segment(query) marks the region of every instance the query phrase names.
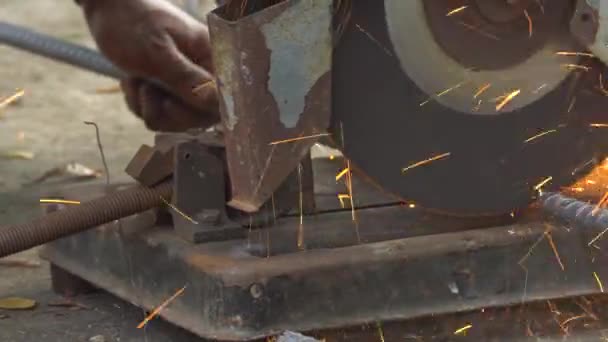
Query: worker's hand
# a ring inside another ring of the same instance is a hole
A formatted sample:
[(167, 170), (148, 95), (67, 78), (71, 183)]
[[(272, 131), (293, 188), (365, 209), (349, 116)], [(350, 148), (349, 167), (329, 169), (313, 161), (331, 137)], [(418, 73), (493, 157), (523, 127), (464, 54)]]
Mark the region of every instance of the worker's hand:
[(207, 127), (219, 121), (217, 91), (212, 79), (212, 63), (208, 31), (206, 27), (166, 0), (81, 0), (90, 29), (99, 48), (108, 58), (131, 76), (121, 82), (129, 108), (145, 121), (150, 129), (160, 131), (179, 131), (195, 127)]

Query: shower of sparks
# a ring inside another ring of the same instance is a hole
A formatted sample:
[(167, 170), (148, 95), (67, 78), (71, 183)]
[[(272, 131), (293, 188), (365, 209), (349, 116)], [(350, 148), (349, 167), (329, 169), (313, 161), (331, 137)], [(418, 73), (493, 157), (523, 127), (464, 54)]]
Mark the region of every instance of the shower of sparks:
[(576, 52), (564, 51), (563, 51), (556, 52), (556, 55), (565, 56), (577, 56), (592, 57), (593, 59), (594, 55), (593, 54), (584, 52)]
[(367, 36), (372, 42), (382, 49), (383, 49), (386, 54), (390, 56), (393, 56), (391, 52), (381, 43), (367, 31), (360, 26), (359, 24), (355, 24), (356, 28), (361, 32)]
[(550, 177), (545, 178), (545, 179), (536, 185), (534, 186), (534, 190), (539, 191), (541, 190), (543, 186), (550, 182), (550, 181), (554, 178), (550, 176)]
[(596, 281), (601, 292), (604, 293), (604, 288), (602, 283), (597, 273), (595, 272), (593, 272), (594, 277)]
[(350, 171), (349, 168), (345, 168), (345, 169), (338, 173), (335, 178), (336, 180), (337, 181), (338, 181)]
[(377, 327), (380, 340), (380, 342), (385, 342), (384, 334), (382, 328), (381, 322), (377, 322)]
[(427, 104), (435, 98), (436, 98), (440, 97), (454, 90), (459, 88), (466, 83), (467, 83), (467, 81), (463, 81), (457, 84), (438, 93), (424, 101), (425, 102), (420, 103), (420, 107), (421, 107)]
[(569, 189), (570, 191), (577, 192), (584, 192), (585, 189), (582, 187), (573, 187)]
[(545, 234), (550, 245), (561, 269), (563, 270), (561, 271), (565, 271), (565, 269), (564, 265), (561, 260), (560, 256), (558, 252), (555, 244), (553, 240), (552, 236), (550, 232), (545, 232)]
[(340, 202), (342, 208), (345, 208), (345, 204), (344, 200), (349, 200), (350, 202), (350, 195), (346, 194), (338, 194), (338, 198)]
[(447, 16), (451, 16), (460, 12), (461, 12), (467, 8), (469, 7), (466, 5), (454, 9), (450, 11), (445, 15)]
[(465, 334), (466, 332), (467, 331), (473, 327), (473, 325), (472, 324), (468, 324), (460, 328), (455, 331), (454, 330), (454, 335), (456, 335)]
[(174, 300), (184, 292), (187, 286), (184, 286), (184, 287), (180, 289), (174, 294), (155, 309), (136, 327), (139, 329), (144, 328), (146, 324), (154, 318), (166, 307)]
[(478, 88), (477, 92), (474, 94), (473, 99), (477, 99), (477, 97), (478, 97), (491, 87), (491, 84), (489, 83), (486, 84)]
[(316, 138), (321, 137), (328, 136), (331, 134), (327, 133), (321, 133), (323, 134), (318, 134), (293, 138), (277, 141), (272, 142), (268, 145), (276, 145), (280, 144), (293, 142), (303, 140)]
[(590, 127), (599, 128), (608, 128), (608, 124), (594, 123), (596, 124), (590, 124)]
[(458, 23), (466, 28), (482, 35), (488, 38), (499, 41), (501, 39), (500, 38), (492, 34), (482, 30), (477, 27), (461, 21), (458, 22)]
[(54, 199), (40, 199), (40, 203), (44, 203), (63, 204), (69, 204), (78, 205), (82, 203), (79, 201), (70, 200)]
[(608, 228), (606, 228), (591, 240), (588, 244), (588, 246), (590, 246), (594, 244), (597, 241), (604, 235), (608, 232)]
[(596, 181), (588, 179), (589, 180), (584, 181), (587, 183), (585, 184), (591, 185), (595, 185), (596, 183)]
[(562, 67), (567, 68), (565, 69), (576, 70), (588, 71), (592, 68), (589, 67), (577, 64), (562, 64)]
[(551, 129), (553, 130), (548, 130), (535, 135), (525, 140), (524, 143), (529, 143), (540, 138), (549, 134), (555, 133), (558, 131), (555, 129)]
[(597, 213), (603, 206), (608, 199), (608, 192), (606, 192), (602, 197), (595, 207), (591, 212), (592, 216), (596, 215)]
[(14, 102), (20, 98), (25, 95), (25, 90), (18, 90), (16, 93), (4, 99), (1, 99), (0, 102), (0, 109), (2, 109), (6, 107)]
[(521, 90), (519, 89), (508, 94), (496, 107), (496, 111), (500, 111), (501, 110), (510, 102), (517, 96), (521, 93)]
[(436, 161), (449, 157), (451, 154), (449, 151), (448, 153), (444, 153), (415, 163), (408, 166), (402, 169), (402, 173), (404, 173), (410, 170), (430, 163)]
[(161, 198), (161, 199), (165, 204), (176, 212), (181, 216), (189, 221), (194, 224), (198, 225), (199, 223), (192, 218), (186, 214), (184, 213), (172, 204), (162, 197)]
[(529, 38), (531, 38), (533, 34), (533, 23), (532, 19), (529, 14), (527, 10), (525, 8), (523, 12), (528, 22)]

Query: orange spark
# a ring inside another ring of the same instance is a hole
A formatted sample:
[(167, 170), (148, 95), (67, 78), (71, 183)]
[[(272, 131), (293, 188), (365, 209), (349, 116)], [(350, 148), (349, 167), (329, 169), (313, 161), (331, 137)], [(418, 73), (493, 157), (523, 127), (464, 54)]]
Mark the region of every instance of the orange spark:
[(137, 327), (139, 329), (143, 328), (147, 323), (155, 317), (167, 306), (174, 300), (184, 292), (187, 286), (184, 286), (184, 287), (180, 289), (173, 295), (165, 301), (150, 313)]
[(488, 38), (499, 41), (501, 39), (496, 36), (492, 34), (482, 30), (477, 27), (461, 21), (458, 22), (458, 23), (466, 28), (476, 32)]
[(540, 191), (543, 186), (550, 182), (553, 178), (551, 177), (552, 176), (548, 177), (536, 185), (535, 185), (534, 189), (537, 191)]
[(599, 128), (607, 128), (608, 126), (608, 124), (596, 123), (594, 124), (590, 124), (590, 127)]
[(381, 43), (367, 31), (360, 26), (359, 24), (355, 24), (355, 26), (358, 30), (364, 34), (373, 42), (379, 47), (384, 50), (385, 53), (390, 56), (393, 56), (391, 52)]
[(555, 244), (552, 238), (552, 236), (549, 232), (545, 232), (545, 234), (549, 243), (560, 266), (563, 272), (565, 269), (558, 252)]
[(563, 67), (567, 69), (574, 69), (579, 70), (588, 71), (592, 68), (586, 66), (575, 64), (562, 64), (562, 68)]
[(581, 56), (590, 57), (594, 57), (594, 55), (590, 53), (580, 52), (561, 51), (555, 53), (558, 55), (563, 56)]
[[(352, 174), (351, 172), (347, 172), (347, 180), (346, 180), (349, 198), (351, 203), (351, 211), (352, 221), (356, 222), (355, 209), (352, 184)], [(346, 164), (347, 162), (346, 169), (350, 170), (350, 159), (346, 161)], [(357, 230), (357, 236), (358, 234), (358, 228)]]
[(574, 107), (575, 103), (576, 105), (577, 98), (576, 96), (571, 99), (573, 100), (571, 100), (567, 110), (567, 113), (570, 113)]
[(2, 109), (6, 107), (20, 98), (25, 95), (25, 90), (18, 90), (16, 93), (4, 99), (0, 100), (0, 109)]
[(581, 187), (574, 187), (569, 189), (574, 192), (579, 192), (579, 193), (584, 191), (585, 189)]
[(327, 133), (321, 133), (323, 134), (318, 134), (306, 136), (299, 137), (293, 138), (277, 141), (272, 142), (268, 145), (277, 145), (279, 144), (293, 142), (308, 139), (316, 138), (321, 137), (328, 136), (331, 134)]
[(608, 192), (606, 192), (602, 197), (595, 207), (592, 211), (592, 216), (594, 216), (600, 209), (605, 203), (608, 199)]
[(525, 8), (524, 10), (524, 14), (528, 22), (529, 38), (531, 38), (533, 34), (533, 22), (527, 10)]
[(596, 183), (596, 181), (588, 179), (587, 181), (586, 179), (586, 184), (593, 185), (597, 184)]
[(416, 204), (412, 203), (411, 203), (407, 206), (412, 209), (416, 208)]
[(303, 210), (303, 200), (302, 177), (302, 165), (301, 162), (298, 166), (298, 171), (299, 193), (299, 198), (300, 220), (299, 224), (298, 233), (297, 245), (299, 249), (303, 249), (304, 247), (304, 234), (303, 219), (304, 215)]
[(602, 283), (597, 273), (595, 272), (593, 272), (594, 278), (595, 278), (599, 288), (602, 293), (604, 293), (604, 288)]
[(404, 173), (410, 170), (424, 165), (435, 161), (449, 157), (451, 154), (449, 151), (448, 153), (444, 153), (415, 163), (408, 166), (402, 169), (402, 173)]
[(350, 171), (348, 167), (346, 168), (337, 174), (335, 178), (336, 180), (337, 181), (338, 181), (345, 175)]
[(519, 89), (508, 94), (496, 107), (496, 111), (500, 111), (501, 110), (511, 101), (518, 95), (521, 93), (521, 90)]
[(561, 323), (560, 324), (561, 327), (563, 327), (567, 324), (573, 321), (586, 317), (588, 315), (578, 315), (580, 316), (575, 316), (567, 319)]
[(161, 200), (168, 206), (180, 215), (192, 223), (198, 225), (199, 223), (192, 218), (186, 214), (184, 213), (172, 204), (166, 200), (162, 197), (161, 196)]
[(588, 246), (590, 246), (592, 245), (602, 237), (607, 231), (608, 233), (608, 228), (606, 228), (591, 240), (588, 244)]
[(78, 205), (82, 203), (79, 201), (70, 200), (54, 199), (40, 199), (40, 203), (46, 203), (65, 204), (71, 204)]
[(474, 94), (473, 99), (476, 99), (478, 97), (492, 86), (490, 85), (492, 84), (488, 83), (478, 88), (478, 89), (476, 93)]
[(445, 15), (447, 16), (451, 16), (464, 10), (469, 6), (465, 5), (454, 9), (450, 11)]
[(346, 199), (350, 200), (350, 195), (346, 194), (338, 194), (338, 198), (340, 202), (342, 208), (345, 208), (345, 205), (344, 200)]
[(457, 335), (467, 333), (465, 332), (473, 327), (473, 325), (472, 324), (468, 324), (458, 329), (454, 332), (454, 335)]
[(193, 88), (192, 92), (195, 93), (199, 92), (206, 88), (210, 86), (215, 87), (215, 81), (213, 80), (209, 80)]
[(433, 98), (440, 97), (454, 90), (459, 88), (466, 83), (467, 83), (467, 81), (463, 81), (459, 83), (440, 92), (429, 98), (425, 101), (419, 104), (421, 108), (423, 106), (430, 102)]
[(528, 143), (535, 140), (540, 138), (546, 135), (557, 132), (557, 129), (551, 129), (553, 130), (548, 130), (535, 135), (525, 140), (524, 143)]

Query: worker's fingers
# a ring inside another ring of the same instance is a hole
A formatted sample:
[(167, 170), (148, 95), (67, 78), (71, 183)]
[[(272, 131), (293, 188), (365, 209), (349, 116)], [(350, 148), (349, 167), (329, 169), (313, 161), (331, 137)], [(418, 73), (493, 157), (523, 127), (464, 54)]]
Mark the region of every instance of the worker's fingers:
[(135, 78), (129, 77), (121, 80), (120, 84), (128, 107), (133, 113), (140, 117), (141, 110), (140, 106), (139, 95), (138, 96), (140, 85), (141, 87), (142, 81)]
[(211, 46), (208, 28), (204, 25), (196, 21), (193, 23), (188, 23), (189, 29), (185, 30), (181, 28), (177, 28), (170, 26), (167, 27), (167, 31), (174, 41), (178, 49), (190, 60), (197, 65), (212, 73), (214, 72), (212, 60)]
[(155, 79), (164, 85), (166, 89), (182, 99), (191, 106), (205, 111), (210, 110), (215, 110), (219, 107), (215, 89), (211, 88), (204, 91), (195, 91), (205, 84), (213, 82), (213, 76), (201, 66), (197, 65), (179, 50), (176, 44), (167, 32), (153, 37), (147, 44), (149, 51), (145, 55), (149, 57), (150, 74), (145, 76)]
[(139, 88), (138, 94), (140, 110), (140, 116), (144, 121), (148, 128), (155, 131), (172, 132), (177, 132), (186, 130), (192, 128), (207, 128), (219, 121), (219, 115), (214, 112), (202, 112), (185, 104), (170, 94), (152, 85), (144, 83)]

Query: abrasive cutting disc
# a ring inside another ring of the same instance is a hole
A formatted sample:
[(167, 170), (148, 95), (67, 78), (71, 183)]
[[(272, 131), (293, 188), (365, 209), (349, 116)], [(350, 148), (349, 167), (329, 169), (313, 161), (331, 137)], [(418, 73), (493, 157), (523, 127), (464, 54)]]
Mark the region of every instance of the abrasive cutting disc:
[(555, 188), (573, 182), (601, 157), (591, 140), (589, 127), (572, 109), (575, 104), (579, 74), (585, 71), (585, 57), (572, 52), (581, 52), (568, 31), (568, 23), (574, 12), (572, 2), (565, 0), (538, 1), (476, 0), (406, 0), (356, 1), (352, 2), (350, 20), (335, 51), (334, 61), (332, 134), (356, 169), (388, 192), (403, 200), (411, 200), (429, 208), (460, 215), (477, 215), (507, 213), (528, 205), (541, 188)]

